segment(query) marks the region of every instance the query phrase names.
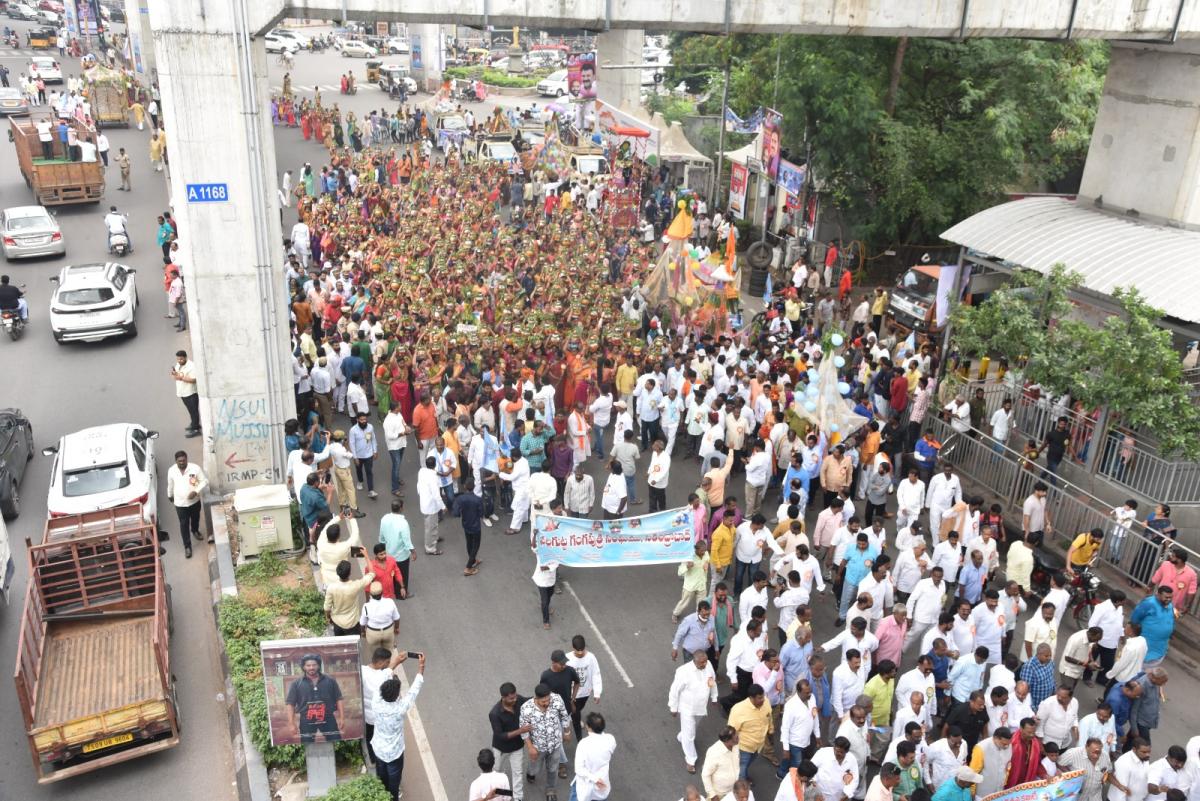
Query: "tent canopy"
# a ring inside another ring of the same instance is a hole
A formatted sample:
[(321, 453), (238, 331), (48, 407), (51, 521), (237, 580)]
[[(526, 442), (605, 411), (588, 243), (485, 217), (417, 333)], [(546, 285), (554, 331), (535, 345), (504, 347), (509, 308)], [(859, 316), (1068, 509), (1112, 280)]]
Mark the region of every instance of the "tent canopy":
[(687, 139), (679, 122), (673, 122), (665, 131), (660, 142), (660, 156), (667, 161), (679, 161), (711, 164), (712, 160), (694, 148)]

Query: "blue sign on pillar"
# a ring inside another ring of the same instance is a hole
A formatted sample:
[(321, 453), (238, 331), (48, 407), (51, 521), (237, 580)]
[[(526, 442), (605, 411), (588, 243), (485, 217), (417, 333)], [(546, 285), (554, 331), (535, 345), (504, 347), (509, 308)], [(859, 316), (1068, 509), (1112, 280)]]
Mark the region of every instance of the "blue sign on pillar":
[(186, 187), (185, 195), (188, 203), (228, 202), (229, 198), (227, 183), (188, 183)]

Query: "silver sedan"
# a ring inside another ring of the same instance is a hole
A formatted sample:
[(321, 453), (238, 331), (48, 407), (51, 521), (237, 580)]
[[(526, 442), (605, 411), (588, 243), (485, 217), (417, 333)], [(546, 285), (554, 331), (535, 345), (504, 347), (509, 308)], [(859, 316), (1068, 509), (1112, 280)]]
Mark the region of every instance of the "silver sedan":
[(0, 240), (5, 258), (10, 259), (50, 255), (66, 255), (65, 242), (58, 224), (54, 217), (42, 206), (22, 206), (5, 209), (0, 215)]

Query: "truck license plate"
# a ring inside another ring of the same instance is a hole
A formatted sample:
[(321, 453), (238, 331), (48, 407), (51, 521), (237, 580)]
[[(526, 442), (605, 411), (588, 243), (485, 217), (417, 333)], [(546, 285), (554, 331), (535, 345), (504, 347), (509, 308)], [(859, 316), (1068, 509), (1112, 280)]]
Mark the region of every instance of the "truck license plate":
[(133, 733), (124, 733), (88, 743), (83, 746), (83, 753), (90, 753), (112, 747), (118, 745), (132, 742), (133, 738)]

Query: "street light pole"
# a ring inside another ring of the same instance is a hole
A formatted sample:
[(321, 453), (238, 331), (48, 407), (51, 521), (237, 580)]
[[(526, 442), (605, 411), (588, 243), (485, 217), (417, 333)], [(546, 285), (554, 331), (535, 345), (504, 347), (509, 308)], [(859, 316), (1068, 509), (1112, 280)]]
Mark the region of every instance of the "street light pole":
[(727, 55), (724, 68), (723, 90), (719, 124), (718, 157), (715, 177), (709, 193), (709, 206), (715, 209), (715, 203), (717, 190), (720, 183), (724, 157), (724, 146), (730, 72), (730, 60)]

